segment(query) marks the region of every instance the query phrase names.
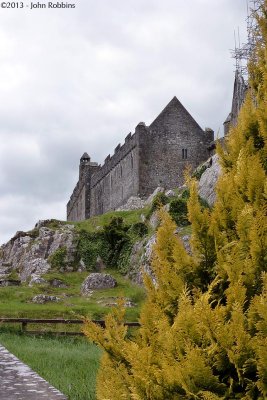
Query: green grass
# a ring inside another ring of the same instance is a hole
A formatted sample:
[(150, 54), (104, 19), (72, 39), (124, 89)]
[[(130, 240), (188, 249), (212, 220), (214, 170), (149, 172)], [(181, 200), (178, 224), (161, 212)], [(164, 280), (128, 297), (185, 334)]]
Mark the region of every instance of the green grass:
[(0, 342), (11, 352), (28, 365), (41, 376), (67, 396), (69, 400), (95, 400), (95, 381), (101, 353), (100, 349), (88, 341), (84, 338), (75, 338), (63, 337), (59, 338), (51, 337), (31, 337), (24, 335), (19, 335), (14, 332), (0, 332)]
[(186, 225), (188, 226), (180, 227), (179, 228), (179, 236), (181, 237), (187, 235), (191, 235), (192, 233), (192, 226), (190, 225)]
[[(43, 277), (48, 280), (54, 278), (61, 279), (67, 286), (67, 288), (55, 288), (47, 284), (30, 287), (26, 285), (15, 287), (4, 287), (0, 288), (0, 317), (4, 317), (47, 318), (81, 318), (83, 315), (93, 319), (102, 319), (110, 310), (110, 308), (100, 303), (103, 299), (113, 297), (126, 297), (131, 299), (137, 306), (133, 308), (128, 308), (126, 312), (126, 319), (130, 321), (137, 320), (140, 312), (140, 308), (145, 296), (144, 289), (134, 284), (114, 270), (106, 270), (117, 280), (118, 286), (112, 289), (100, 290), (94, 290), (92, 297), (81, 297), (80, 292), (81, 284), (88, 274), (88, 272), (81, 273), (77, 272), (64, 273), (52, 272)], [(35, 295), (43, 293), (60, 297), (62, 301), (57, 303), (35, 304), (30, 301)]]
[(121, 217), (123, 218), (126, 225), (131, 225), (133, 224), (141, 221), (141, 216), (142, 214), (146, 215), (146, 210), (145, 208), (143, 209), (136, 210), (130, 211), (115, 211), (109, 212), (105, 214), (93, 217), (87, 220), (78, 222), (69, 222), (69, 223), (74, 225), (79, 229), (83, 229), (88, 231), (91, 232), (95, 231), (95, 229), (101, 227), (101, 228), (109, 223), (113, 217)]

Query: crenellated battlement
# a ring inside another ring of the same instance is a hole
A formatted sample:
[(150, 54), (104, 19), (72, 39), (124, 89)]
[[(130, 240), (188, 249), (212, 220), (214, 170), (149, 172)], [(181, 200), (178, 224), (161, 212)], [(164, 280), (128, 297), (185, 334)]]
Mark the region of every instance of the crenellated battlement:
[(124, 142), (122, 145), (120, 144), (114, 149), (114, 153), (112, 156), (108, 155), (105, 160), (104, 163), (98, 171), (92, 176), (91, 181), (91, 187), (94, 187), (96, 185), (120, 163), (138, 144), (138, 136), (135, 132), (133, 135), (130, 132), (126, 137)]

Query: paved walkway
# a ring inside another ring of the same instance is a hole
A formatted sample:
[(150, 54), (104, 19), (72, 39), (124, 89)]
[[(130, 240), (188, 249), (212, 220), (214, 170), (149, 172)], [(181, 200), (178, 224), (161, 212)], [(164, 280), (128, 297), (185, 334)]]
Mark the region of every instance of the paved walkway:
[(53, 387), (51, 385), (13, 355), (0, 345), (0, 400), (67, 400), (66, 396)]

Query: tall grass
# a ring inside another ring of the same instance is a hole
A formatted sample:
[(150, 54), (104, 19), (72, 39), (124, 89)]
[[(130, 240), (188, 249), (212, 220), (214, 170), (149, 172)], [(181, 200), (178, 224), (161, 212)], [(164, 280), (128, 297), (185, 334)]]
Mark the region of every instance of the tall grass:
[(24, 335), (19, 335), (14, 332), (0, 332), (0, 342), (11, 352), (28, 365), (41, 376), (67, 396), (69, 400), (95, 400), (95, 383), (97, 370), (99, 365), (100, 351), (96, 346), (89, 342), (85, 338), (53, 337), (31, 337)]

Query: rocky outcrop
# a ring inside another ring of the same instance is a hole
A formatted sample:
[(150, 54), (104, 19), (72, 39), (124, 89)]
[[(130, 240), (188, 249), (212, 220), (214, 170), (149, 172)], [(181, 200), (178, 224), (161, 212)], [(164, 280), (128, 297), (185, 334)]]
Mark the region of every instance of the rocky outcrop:
[(219, 158), (217, 154), (210, 159), (210, 161), (209, 165), (206, 169), (201, 176), (199, 183), (199, 195), (208, 202), (208, 203), (211, 207), (214, 203), (216, 198), (216, 193), (215, 189), (218, 178), (221, 172), (221, 168), (219, 162)]
[(62, 281), (63, 280), (57, 279), (56, 278), (49, 281), (50, 286), (58, 288), (65, 288), (69, 287)]
[(93, 290), (114, 288), (117, 284), (116, 280), (110, 275), (109, 274), (97, 273), (91, 273), (84, 281), (81, 287), (81, 294), (86, 296), (87, 294), (91, 294), (92, 289)]
[(151, 266), (152, 254), (153, 247), (156, 241), (156, 235), (154, 234), (148, 239), (144, 239), (140, 241), (135, 243), (132, 249), (130, 260), (130, 267), (129, 271), (128, 276), (132, 281), (140, 285), (143, 285), (143, 272), (149, 275), (154, 283), (156, 282)]
[(41, 277), (37, 274), (36, 276), (36, 274), (32, 274), (31, 277), (31, 279), (29, 283), (29, 286), (39, 285), (46, 284), (47, 282), (46, 280)]
[(156, 196), (160, 193), (164, 193), (165, 191), (165, 189), (161, 187), (157, 187), (154, 191), (147, 199), (145, 202), (146, 205), (151, 205), (155, 197)]
[(48, 302), (58, 302), (62, 300), (58, 297), (51, 295), (40, 294), (33, 297), (32, 302), (38, 304), (44, 304)]
[(96, 272), (103, 272), (106, 268), (106, 266), (104, 262), (100, 256), (98, 256), (96, 262), (95, 268)]
[[(128, 276), (132, 281), (140, 285), (143, 285), (143, 277), (144, 273), (148, 275), (156, 286), (156, 279), (151, 265), (152, 261), (153, 253), (153, 248), (156, 242), (156, 234), (154, 234), (148, 239), (144, 239), (140, 241), (135, 243), (132, 249), (130, 260), (130, 264)], [(191, 255), (192, 254), (190, 244), (191, 235), (181, 235), (181, 228), (177, 228), (174, 234), (178, 235), (187, 253)]]
[(13, 286), (18, 286), (22, 283), (21, 282), (20, 280), (8, 279), (1, 279), (0, 282), (0, 287)]
[(136, 196), (133, 196), (129, 198), (125, 204), (118, 208), (117, 207), (117, 211), (129, 211), (143, 208), (145, 203), (141, 198)]
[(165, 193), (165, 194), (168, 198), (172, 198), (176, 196), (176, 193), (172, 190), (167, 190)]
[(19, 278), (24, 282), (33, 277), (36, 281), (51, 268), (49, 261), (49, 256), (53, 254), (56, 250), (63, 247), (66, 248), (66, 265), (70, 264), (74, 262), (76, 249), (75, 238), (76, 236), (73, 225), (69, 225), (62, 223), (58, 223), (58, 225), (55, 229), (45, 225), (48, 221), (40, 221), (33, 231), (27, 233), (23, 232), (19, 232), (8, 242), (1, 246), (0, 273), (7, 272), (8, 268), (9, 273), (14, 270), (19, 274)]
[(115, 307), (119, 304), (117, 303), (122, 300), (125, 308), (132, 308), (137, 306), (137, 304), (133, 302), (130, 298), (114, 297), (109, 297), (107, 298), (100, 298), (97, 303), (105, 307)]

